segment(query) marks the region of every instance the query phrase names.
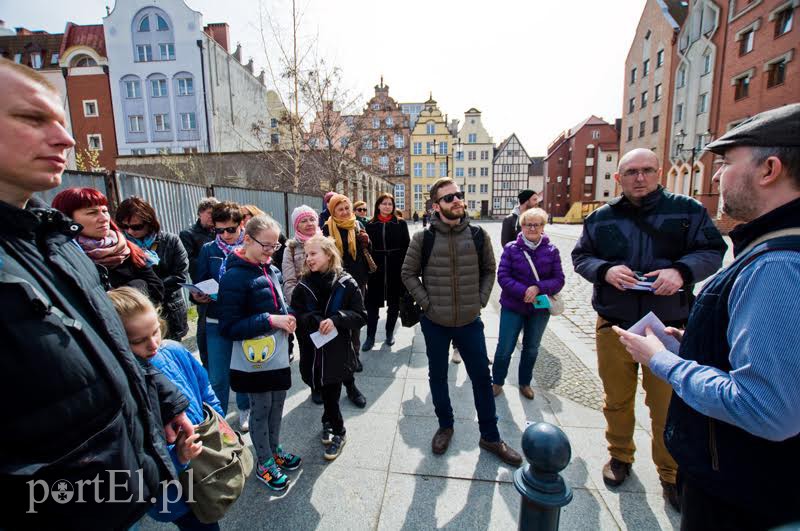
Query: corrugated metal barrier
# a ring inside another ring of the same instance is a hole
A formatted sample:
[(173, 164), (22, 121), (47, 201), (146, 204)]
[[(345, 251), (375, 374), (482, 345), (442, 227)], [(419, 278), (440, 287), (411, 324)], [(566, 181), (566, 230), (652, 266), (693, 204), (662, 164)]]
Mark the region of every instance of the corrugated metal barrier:
[(67, 188), (75, 187), (82, 188), (86, 187), (90, 188), (94, 188), (98, 190), (108, 197), (108, 193), (105, 180), (106, 174), (102, 173), (82, 172), (67, 170), (62, 175), (61, 183), (58, 187), (42, 192), (34, 194), (49, 205), (54, 197), (61, 191)]
[(251, 204), (256, 206), (278, 221), (285, 230), (286, 222), (286, 212), (283, 192), (256, 190), (234, 187), (212, 186), (214, 197), (222, 201), (224, 200), (233, 201), (240, 205)]
[(207, 196), (207, 189), (203, 186), (159, 179), (133, 174), (121, 172), (117, 172), (117, 186), (120, 201), (132, 196), (140, 197), (149, 203), (155, 210), (162, 228), (167, 231), (177, 234), (196, 220), (196, 209), (199, 201)]

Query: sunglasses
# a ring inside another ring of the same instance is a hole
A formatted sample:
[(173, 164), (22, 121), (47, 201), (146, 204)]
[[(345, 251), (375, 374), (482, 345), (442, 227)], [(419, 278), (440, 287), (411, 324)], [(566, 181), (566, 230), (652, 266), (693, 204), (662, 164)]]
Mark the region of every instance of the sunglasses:
[(236, 226), (221, 228), (214, 228), (214, 233), (218, 235), (221, 235), (226, 232), (229, 234), (234, 234), (239, 230), (240, 226), (238, 225)]
[(128, 230), (139, 231), (145, 228), (147, 225), (146, 223), (134, 224), (128, 224), (120, 223), (120, 225), (119, 225), (123, 230), (128, 231)]
[(453, 193), (447, 194), (438, 199), (437, 202), (443, 201), (447, 203), (452, 203), (456, 198), (460, 200), (464, 200), (464, 193), (462, 192), (457, 192)]
[(275, 252), (276, 252), (282, 247), (281, 243), (270, 244), (266, 244), (261, 242), (255, 238), (251, 237), (250, 238), (259, 245), (266, 250), (271, 249)]
[(367, 212), (367, 208), (356, 208), (355, 211), (358, 212)]

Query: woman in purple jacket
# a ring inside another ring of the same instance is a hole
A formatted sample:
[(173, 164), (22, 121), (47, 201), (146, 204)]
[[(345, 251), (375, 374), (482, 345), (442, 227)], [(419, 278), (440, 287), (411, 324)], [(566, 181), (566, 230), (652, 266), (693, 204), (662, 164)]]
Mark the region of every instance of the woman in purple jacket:
[[(523, 331), (523, 342), (518, 374), (518, 380), (521, 394), (529, 399), (534, 399), (534, 392), (530, 385), (540, 343), (550, 315), (547, 306), (547, 295), (554, 295), (564, 287), (565, 279), (558, 250), (544, 233), (544, 227), (548, 218), (547, 213), (539, 207), (525, 211), (521, 216), (519, 222), (522, 229), (516, 240), (505, 245), (498, 269), (498, 281), (502, 290), (500, 299), (501, 311), (499, 337), (493, 365), (493, 391), (495, 396), (500, 394), (507, 374), (511, 356), (521, 331)], [(533, 271), (533, 264), (538, 274), (538, 280)]]

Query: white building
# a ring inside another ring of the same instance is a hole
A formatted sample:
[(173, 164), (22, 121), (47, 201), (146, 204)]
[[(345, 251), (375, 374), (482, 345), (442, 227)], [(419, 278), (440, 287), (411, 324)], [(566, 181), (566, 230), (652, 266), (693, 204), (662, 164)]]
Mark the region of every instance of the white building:
[(464, 123), (457, 135), (458, 140), (454, 146), (454, 179), (461, 187), (464, 192), (467, 203), (467, 212), (474, 217), (489, 217), (492, 194), (492, 186), (494, 147), (492, 138), (482, 124), (481, 113), (474, 107), (465, 112), (465, 118)]
[(252, 71), (252, 60), (246, 67), (240, 63), (240, 48), (234, 56), (229, 53), (228, 24), (213, 24), (203, 28), (202, 14), (189, 8), (183, 0), (159, 0), (157, 6), (142, 0), (118, 0), (110, 14), (103, 19), (119, 155), (148, 154), (163, 152), (249, 151), (259, 149), (259, 143), (251, 131), (255, 122), (270, 123), (263, 76), (255, 77)]
[(497, 217), (504, 217), (510, 214), (515, 207), (519, 204), (518, 197), (519, 192), (528, 187), (528, 180), (529, 166), (531, 162), (529, 155), (515, 134), (513, 133), (502, 142), (494, 154), (493, 165), (492, 208), (491, 215)]
[(618, 162), (618, 153), (616, 144), (599, 144), (597, 154), (596, 164), (597, 168), (595, 184), (595, 201), (608, 201), (616, 196), (615, 191), (616, 183), (613, 176), (617, 170)]

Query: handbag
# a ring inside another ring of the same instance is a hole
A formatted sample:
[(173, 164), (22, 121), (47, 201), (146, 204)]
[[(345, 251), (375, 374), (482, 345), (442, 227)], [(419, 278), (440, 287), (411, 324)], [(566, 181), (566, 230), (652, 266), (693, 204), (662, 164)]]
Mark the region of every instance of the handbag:
[(369, 274), (377, 272), (378, 267), (374, 259), (371, 254), (367, 249), (363, 249), (363, 253), (368, 266)]
[(194, 502), (187, 504), (200, 522), (211, 524), (219, 521), (243, 492), (246, 480), (252, 471), (254, 463), (253, 455), (246, 446), (240, 433), (234, 431), (221, 415), (209, 405), (203, 403), (204, 419), (195, 429), (204, 448), (200, 455), (190, 461), (188, 468), (178, 476), (184, 493)]
[[(551, 315), (559, 315), (563, 313), (564, 309), (564, 303), (563, 299), (557, 295), (547, 295), (550, 302), (548, 310)], [(523, 251), (523, 254), (527, 260), (535, 277), (537, 281), (541, 281), (539, 277), (538, 272), (529, 255)]]
[(420, 321), (420, 317), (423, 313), (421, 308), (412, 297), (411, 294), (406, 291), (400, 296), (399, 315), (402, 326), (409, 328), (414, 326)]

